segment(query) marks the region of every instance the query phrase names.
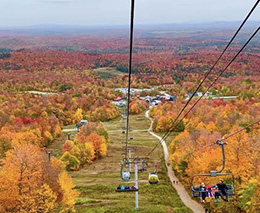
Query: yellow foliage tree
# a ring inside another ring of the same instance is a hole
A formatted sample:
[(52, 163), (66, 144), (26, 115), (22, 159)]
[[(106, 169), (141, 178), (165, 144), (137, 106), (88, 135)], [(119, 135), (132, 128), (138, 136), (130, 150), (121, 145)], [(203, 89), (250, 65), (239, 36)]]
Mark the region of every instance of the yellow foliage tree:
[(44, 134), (45, 139), (47, 143), (46, 144), (46, 145), (44, 143), (45, 146), (48, 145), (50, 145), (53, 140), (53, 137), (49, 131), (45, 131)]
[(43, 154), (37, 146), (30, 144), (24, 144), (22, 145), (18, 143), (14, 145), (13, 149), (8, 151), (6, 154), (6, 157), (4, 161), (4, 165), (0, 173), (0, 210), (4, 212), (47, 212), (53, 208), (56, 200), (56, 195), (48, 185), (44, 183), (43, 162), (44, 164)]
[(158, 121), (158, 123), (156, 129), (157, 132), (163, 131), (167, 130), (168, 119), (164, 116), (161, 116)]
[[(226, 147), (226, 153), (228, 153), (227, 158), (227, 168), (229, 168), (233, 173), (235, 177), (240, 179), (244, 181), (249, 181), (247, 180), (251, 177), (254, 170), (253, 166), (252, 151), (248, 134), (244, 131), (239, 134), (235, 135), (227, 140), (228, 144)], [(239, 129), (238, 127), (234, 127), (231, 132), (233, 132)]]
[(104, 137), (99, 135), (95, 132), (91, 133), (88, 137), (87, 136), (86, 143), (89, 143), (93, 145), (94, 149), (95, 155), (97, 158), (102, 157), (104, 157), (106, 155), (107, 149), (106, 141)]
[(71, 179), (67, 174), (68, 173), (62, 172), (59, 176), (58, 182), (61, 188), (63, 195), (62, 200), (63, 212), (68, 212), (70, 211), (75, 212), (74, 206), (76, 198), (78, 197), (79, 193), (75, 190), (73, 189), (75, 186)]
[(40, 146), (41, 144), (40, 138), (35, 134), (34, 135), (33, 131), (28, 131), (24, 132), (20, 132), (15, 134), (12, 141), (12, 144), (34, 144)]
[(39, 187), (33, 188), (24, 192), (23, 192), (21, 196), (19, 196), (19, 204), (17, 210), (22, 213), (29, 213), (27, 212), (34, 213), (44, 213), (48, 212), (54, 208), (56, 199), (57, 197), (56, 195), (47, 184), (43, 184), (43, 185)]
[[(93, 145), (88, 143), (84, 143), (86, 144), (79, 144), (80, 152), (80, 161), (84, 163), (91, 163), (95, 156)], [(106, 153), (106, 149), (104, 155), (102, 155), (103, 157)]]
[(80, 108), (78, 108), (73, 116), (73, 120), (75, 124), (76, 123), (83, 119), (82, 109)]

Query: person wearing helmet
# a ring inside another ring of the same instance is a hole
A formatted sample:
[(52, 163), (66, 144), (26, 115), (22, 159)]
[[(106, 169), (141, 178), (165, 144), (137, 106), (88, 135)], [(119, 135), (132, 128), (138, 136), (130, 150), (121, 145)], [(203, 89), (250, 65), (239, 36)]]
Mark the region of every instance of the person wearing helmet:
[(221, 197), (221, 199), (227, 202), (228, 200), (224, 198), (222, 194), (219, 189), (218, 185), (215, 185), (212, 190), (213, 194), (214, 192), (215, 202), (218, 202), (219, 201), (219, 197)]
[(205, 199), (207, 194), (206, 189), (206, 187), (204, 183), (201, 183), (200, 187), (199, 188), (201, 194), (202, 202), (205, 203)]
[(212, 189), (212, 194), (213, 194), (215, 199), (214, 200), (215, 202), (219, 202), (219, 197), (220, 195), (218, 190), (218, 186), (216, 184)]

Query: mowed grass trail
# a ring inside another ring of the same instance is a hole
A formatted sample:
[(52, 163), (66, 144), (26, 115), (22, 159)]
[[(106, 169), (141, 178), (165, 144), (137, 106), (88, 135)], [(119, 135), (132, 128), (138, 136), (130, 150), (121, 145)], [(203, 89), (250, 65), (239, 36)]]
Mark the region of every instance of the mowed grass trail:
[(102, 67), (104, 68), (100, 68), (94, 69), (94, 70), (97, 76), (98, 75), (100, 78), (105, 79), (114, 78), (120, 76), (126, 75), (128, 73), (124, 73), (119, 71), (114, 68), (106, 67)]
[[(123, 156), (125, 141), (125, 134), (114, 130), (121, 130), (125, 124), (125, 120), (119, 118), (113, 121), (103, 123), (109, 132), (111, 141), (108, 146), (108, 152), (106, 158), (99, 159), (90, 165), (87, 165), (79, 171), (69, 172), (80, 194), (76, 204), (76, 211), (80, 213), (90, 212), (135, 212), (135, 193), (130, 192), (126, 193), (119, 193), (115, 192), (115, 188), (120, 184), (128, 185), (130, 186), (134, 185), (134, 172), (130, 173), (132, 181), (127, 182), (123, 182), (120, 177), (120, 163)], [(184, 205), (171, 185), (166, 173), (166, 169), (164, 165), (162, 148), (159, 146), (149, 157), (148, 167), (146, 172), (138, 173), (139, 183), (139, 212), (180, 212), (187, 213), (192, 211)], [(145, 157), (158, 141), (146, 131), (135, 131), (148, 129), (150, 125), (150, 121), (143, 114), (130, 116), (130, 136), (134, 138), (128, 146), (136, 146), (136, 151), (132, 153), (132, 157)], [(148, 172), (154, 172), (156, 163), (160, 182), (156, 185), (149, 185), (148, 180)], [(60, 148), (60, 143), (58, 139), (52, 147), (55, 153), (59, 154), (58, 149), (54, 149), (55, 144)], [(64, 132), (62, 138), (66, 139), (66, 135)]]

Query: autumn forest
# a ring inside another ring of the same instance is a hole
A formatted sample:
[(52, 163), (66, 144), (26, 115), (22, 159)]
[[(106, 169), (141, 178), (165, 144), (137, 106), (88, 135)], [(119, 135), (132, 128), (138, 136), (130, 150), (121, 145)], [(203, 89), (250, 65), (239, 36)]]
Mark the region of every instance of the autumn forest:
[[(102, 30), (76, 32), (80, 35), (70, 35), (67, 31), (60, 35), (47, 31), (37, 30), (33, 33), (26, 31), (0, 30), (0, 212), (115, 212), (104, 209), (107, 204), (102, 204), (99, 210), (95, 202), (83, 203), (82, 198), (95, 190), (85, 191), (76, 177), (88, 168), (97, 168), (100, 162), (109, 161), (114, 151), (114, 136), (116, 129), (111, 130), (109, 126), (119, 121), (125, 113), (125, 108), (115, 104), (117, 97), (125, 99), (126, 94), (116, 88), (127, 88), (129, 39), (127, 29)], [(160, 136), (171, 130), (171, 134), (167, 141), (170, 164), (179, 180), (190, 195), (190, 180), (193, 175), (206, 173), (221, 168), (222, 158), (221, 149), (217, 145), (207, 146), (226, 136), (260, 119), (260, 36), (256, 36), (213, 86), (207, 94), (180, 124), (172, 130), (172, 123), (194, 90), (226, 45), (233, 33), (233, 29), (211, 28), (203, 30), (193, 29), (189, 30), (166, 30), (162, 28), (155, 29), (151, 28), (136, 29), (135, 36), (131, 87), (141, 91), (131, 94), (130, 112), (131, 116), (142, 116), (145, 121), (144, 113), (149, 110), (149, 115), (152, 119), (152, 131)], [(235, 195), (230, 198), (230, 202), (215, 202), (207, 200), (206, 206), (216, 212), (258, 212), (260, 207), (260, 125), (256, 124), (227, 140), (225, 172), (232, 172), (234, 179), (223, 177), (226, 183), (234, 182)], [(198, 92), (204, 92), (212, 81), (231, 59), (251, 33), (250, 28), (245, 30), (230, 48)], [(159, 97), (163, 92), (174, 98), (171, 102), (162, 98), (159, 104), (151, 105), (145, 97)], [(202, 177), (195, 180), (197, 186), (202, 182), (213, 185), (221, 179), (216, 177), (211, 179)], [(185, 112), (199, 99), (199, 94), (192, 99)], [(83, 120), (88, 120), (87, 124), (77, 128), (76, 124)], [(159, 140), (155, 139), (149, 148), (152, 148)], [(136, 143), (142, 148), (142, 138)], [(188, 212), (180, 209), (168, 212)], [(67, 134), (66, 129), (72, 129), (72, 134)], [(161, 147), (158, 155), (164, 155)], [(118, 181), (110, 184), (115, 188)], [(129, 212), (120, 207), (120, 212)]]

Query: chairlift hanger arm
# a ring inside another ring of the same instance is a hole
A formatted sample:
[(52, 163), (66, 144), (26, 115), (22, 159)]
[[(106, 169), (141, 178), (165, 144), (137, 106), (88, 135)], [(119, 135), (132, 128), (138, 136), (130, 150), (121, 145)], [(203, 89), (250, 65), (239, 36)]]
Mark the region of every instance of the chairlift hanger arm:
[(197, 174), (192, 177), (192, 179), (199, 176), (207, 176), (211, 177), (224, 176), (229, 175), (233, 176), (233, 174), (231, 173), (216, 173), (216, 175), (214, 176), (210, 173), (206, 174), (208, 173), (204, 174)]
[(132, 66), (133, 48), (134, 27), (135, 6), (135, 0), (132, 0), (131, 3), (131, 10), (130, 27), (130, 36), (129, 53), (129, 59), (128, 76), (128, 85), (127, 102), (127, 112), (126, 129), (126, 139), (125, 154), (125, 158), (128, 158), (127, 153), (128, 149), (127, 145), (128, 145), (129, 125), (130, 104), (130, 98), (131, 82)]
[(216, 173), (220, 173), (224, 170), (225, 166), (225, 151), (224, 147), (227, 143), (221, 141), (217, 141), (216, 143), (221, 146), (222, 152), (222, 168), (220, 170), (216, 171)]

